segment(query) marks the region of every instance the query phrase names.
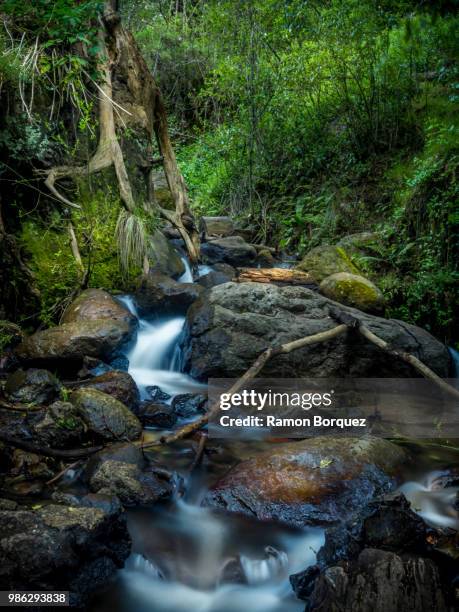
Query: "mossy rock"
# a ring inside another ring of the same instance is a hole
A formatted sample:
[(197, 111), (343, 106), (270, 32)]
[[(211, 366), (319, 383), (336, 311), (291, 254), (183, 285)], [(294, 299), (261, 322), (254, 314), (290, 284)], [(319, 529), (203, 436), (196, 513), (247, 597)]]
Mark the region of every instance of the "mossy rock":
[(122, 402), (111, 396), (96, 389), (84, 388), (80, 388), (72, 393), (70, 400), (75, 407), (79, 416), (83, 419), (90, 431), (97, 436), (105, 440), (134, 440), (139, 438), (142, 430), (141, 424), (137, 418)]
[(369, 280), (359, 275), (342, 272), (340, 273), (332, 274), (321, 282), (319, 289), (322, 294), (331, 299), (346, 305), (355, 307), (366, 312), (381, 312), (384, 306), (384, 297), (380, 290)]
[(352, 274), (360, 274), (358, 268), (354, 265), (345, 249), (341, 246), (325, 245), (321, 245), (310, 250), (298, 265), (297, 269), (310, 273), (314, 280), (319, 283), (324, 279), (336, 273), (344, 272)]

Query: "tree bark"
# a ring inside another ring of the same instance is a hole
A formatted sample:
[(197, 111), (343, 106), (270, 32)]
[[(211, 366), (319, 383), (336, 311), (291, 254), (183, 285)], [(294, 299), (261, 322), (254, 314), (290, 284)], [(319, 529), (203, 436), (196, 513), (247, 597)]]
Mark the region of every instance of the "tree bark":
[(248, 282), (271, 283), (286, 283), (292, 285), (298, 285), (317, 286), (311, 275), (305, 272), (298, 270), (278, 268), (237, 268), (237, 277), (233, 280), (236, 282)]
[[(54, 196), (66, 205), (76, 208), (80, 207), (61, 194), (55, 185), (57, 181), (64, 178), (79, 179), (113, 166), (116, 174), (121, 201), (128, 212), (133, 213), (135, 209), (135, 200), (117, 129), (122, 130), (127, 127), (133, 126), (143, 131), (147, 151), (151, 150), (153, 139), (157, 140), (166, 177), (175, 205), (175, 212), (158, 207), (160, 214), (177, 228), (184, 241), (192, 263), (197, 263), (200, 255), (199, 235), (190, 209), (185, 183), (179, 170), (167, 128), (167, 117), (161, 94), (131, 33), (123, 28), (113, 0), (106, 0), (103, 21), (104, 28), (100, 32), (100, 43), (99, 64), (102, 77), (100, 84), (94, 83), (99, 93), (99, 139), (96, 151), (88, 163), (83, 166), (61, 165), (45, 171), (45, 184)], [(146, 175), (147, 186), (144, 208), (150, 204), (149, 191), (149, 171)], [(142, 161), (153, 166), (153, 158)], [(148, 269), (144, 261), (144, 271)], [(116, 80), (116, 92), (113, 84)], [(116, 100), (121, 94), (122, 100)]]

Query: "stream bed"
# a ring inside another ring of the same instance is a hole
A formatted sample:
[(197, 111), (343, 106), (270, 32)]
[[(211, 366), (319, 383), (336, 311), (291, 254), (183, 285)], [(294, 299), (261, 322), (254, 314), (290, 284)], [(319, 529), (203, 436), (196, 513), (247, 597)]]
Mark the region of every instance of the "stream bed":
[[(116, 581), (108, 591), (95, 597), (90, 608), (94, 612), (230, 612), (301, 612), (305, 604), (294, 596), (288, 576), (305, 569), (316, 562), (316, 554), (324, 542), (324, 530), (317, 528), (298, 530), (228, 514), (220, 514), (200, 506), (200, 502), (211, 484), (232, 464), (267, 447), (269, 442), (240, 442), (224, 441), (222, 454), (217, 454), (214, 461), (208, 459), (189, 477), (186, 472), (193, 459), (193, 448), (185, 443), (161, 450), (163, 463), (183, 476), (184, 484), (173, 501), (150, 509), (135, 509), (128, 511), (128, 524), (133, 543), (132, 552), (123, 569), (118, 572)], [(148, 319), (140, 319), (137, 339), (127, 354), (129, 361), (129, 371), (139, 388), (142, 400), (149, 398), (149, 388), (157, 386), (171, 396), (181, 393), (199, 393), (205, 386), (181, 372), (179, 341), (185, 321), (184, 316), (156, 317), (153, 313)], [(439, 451), (437, 446), (421, 448), (417, 444), (414, 451), (419, 453), (416, 471), (406, 475), (406, 481), (399, 489), (412, 503), (413, 509), (435, 527), (459, 528), (459, 515), (454, 506), (459, 487), (440, 488), (438, 484), (445, 473), (444, 468), (457, 463), (457, 452), (451, 450)], [(129, 295), (119, 299), (138, 318), (135, 302)], [(192, 279), (191, 271), (188, 266), (180, 281), (189, 283)], [(152, 430), (144, 432), (148, 440), (165, 432)], [(200, 272), (207, 273), (210, 269), (203, 267)]]

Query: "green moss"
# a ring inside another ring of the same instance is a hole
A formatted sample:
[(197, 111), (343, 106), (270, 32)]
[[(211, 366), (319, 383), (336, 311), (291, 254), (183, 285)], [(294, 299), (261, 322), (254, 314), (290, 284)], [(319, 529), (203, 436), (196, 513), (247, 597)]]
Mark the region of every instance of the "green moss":
[(380, 311), (384, 304), (384, 299), (382, 294), (378, 288), (370, 281), (363, 277), (347, 273), (337, 273), (323, 280), (320, 286), (320, 291), (329, 298), (364, 311)]
[(108, 189), (91, 194), (85, 193), (80, 195), (79, 202), (81, 209), (72, 209), (70, 216), (56, 210), (46, 218), (35, 217), (27, 219), (22, 225), (21, 238), (22, 247), (28, 256), (28, 263), (35, 276), (41, 297), (41, 320), (47, 325), (58, 322), (69, 298), (80, 285), (83, 272), (77, 264), (71, 250), (68, 227), (70, 220), (74, 228), (85, 270), (89, 269), (89, 278), (88, 287), (97, 287), (112, 291), (129, 291), (132, 287), (133, 280), (141, 270), (131, 266), (128, 277), (121, 271), (115, 236), (115, 230), (120, 207), (118, 196)]

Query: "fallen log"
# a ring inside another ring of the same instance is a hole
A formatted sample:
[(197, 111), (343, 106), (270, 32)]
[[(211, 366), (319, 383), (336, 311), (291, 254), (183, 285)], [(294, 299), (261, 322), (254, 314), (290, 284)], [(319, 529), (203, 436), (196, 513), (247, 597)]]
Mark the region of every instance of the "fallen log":
[(90, 447), (77, 449), (64, 450), (45, 447), (0, 433), (0, 441), (7, 445), (36, 454), (57, 458), (72, 458), (76, 459), (81, 458), (85, 458), (103, 449), (103, 446)]
[(312, 286), (317, 286), (310, 274), (299, 270), (279, 268), (238, 268), (235, 282), (252, 282), (295, 285)]

